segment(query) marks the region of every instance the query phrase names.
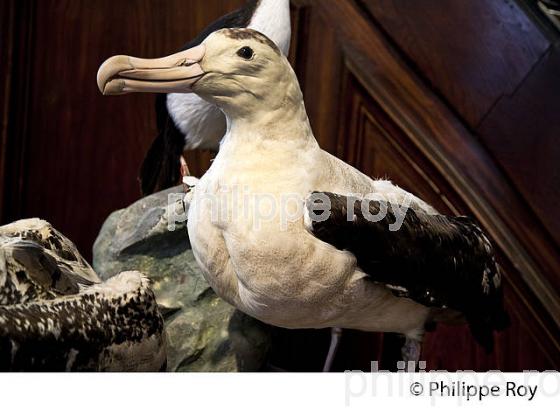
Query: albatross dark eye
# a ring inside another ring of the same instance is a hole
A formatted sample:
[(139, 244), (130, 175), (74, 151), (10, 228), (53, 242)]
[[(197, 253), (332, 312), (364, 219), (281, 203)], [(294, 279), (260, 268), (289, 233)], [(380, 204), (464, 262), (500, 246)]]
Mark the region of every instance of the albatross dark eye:
[(238, 50), (237, 55), (244, 59), (249, 60), (254, 56), (254, 51), (249, 47), (245, 46)]

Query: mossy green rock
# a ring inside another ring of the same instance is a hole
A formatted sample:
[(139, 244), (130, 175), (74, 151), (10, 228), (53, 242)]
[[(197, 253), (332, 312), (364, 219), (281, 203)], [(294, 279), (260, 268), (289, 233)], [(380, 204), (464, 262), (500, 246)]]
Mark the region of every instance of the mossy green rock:
[(170, 219), (184, 219), (181, 188), (174, 188), (145, 198), (125, 209), (115, 212), (106, 220), (94, 245), (93, 267), (104, 280), (126, 270), (138, 270), (148, 275), (152, 281), (157, 300), (165, 319), (168, 342), (168, 371), (256, 371), (262, 368), (270, 342), (269, 327), (241, 313), (219, 298), (206, 282), (194, 258), (189, 241), (185, 221), (176, 223), (170, 231), (168, 224)]

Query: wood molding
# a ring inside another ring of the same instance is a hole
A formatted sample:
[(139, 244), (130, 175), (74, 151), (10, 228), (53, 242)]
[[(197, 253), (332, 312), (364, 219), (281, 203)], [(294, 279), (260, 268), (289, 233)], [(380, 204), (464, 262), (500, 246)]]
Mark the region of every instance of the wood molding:
[(468, 210), (449, 186), (428, 161), (416, 151), (410, 150), (408, 139), (396, 125), (392, 123), (363, 87), (347, 65), (342, 69), (343, 88), (342, 99), (345, 103), (341, 110), (348, 112), (340, 120), (337, 147), (337, 155), (373, 178), (385, 177), (390, 178), (401, 187), (426, 200), (438, 210), (447, 214), (464, 215)]

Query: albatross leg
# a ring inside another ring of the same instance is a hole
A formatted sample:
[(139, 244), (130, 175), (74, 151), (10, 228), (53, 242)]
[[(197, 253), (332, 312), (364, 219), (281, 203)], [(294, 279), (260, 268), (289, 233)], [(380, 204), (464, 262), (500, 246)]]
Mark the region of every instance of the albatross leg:
[(181, 176), (182, 178), (186, 177), (191, 176), (189, 168), (187, 163), (183, 155), (181, 155), (180, 160), (180, 170)]
[(331, 371), (334, 360), (339, 347), (340, 341), (342, 334), (342, 328), (331, 328), (331, 341), (328, 353), (325, 362), (323, 369), (323, 372), (327, 372)]
[(420, 358), (421, 350), (421, 342), (415, 339), (405, 338), (405, 341), (401, 350), (402, 358), (405, 364), (404, 370), (408, 372), (415, 372), (418, 366)]

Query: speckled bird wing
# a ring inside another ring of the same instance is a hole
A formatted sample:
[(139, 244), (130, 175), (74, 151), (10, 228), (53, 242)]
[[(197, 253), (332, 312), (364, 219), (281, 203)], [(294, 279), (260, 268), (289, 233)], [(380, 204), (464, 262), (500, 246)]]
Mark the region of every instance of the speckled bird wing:
[(91, 285), (101, 281), (91, 267), (79, 253), (73, 243), (46, 222), (38, 219), (29, 219), (20, 221), (0, 228), (0, 305), (7, 305), (28, 302), (32, 300), (52, 299), (60, 295), (78, 294), (81, 285)]

